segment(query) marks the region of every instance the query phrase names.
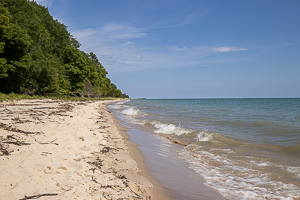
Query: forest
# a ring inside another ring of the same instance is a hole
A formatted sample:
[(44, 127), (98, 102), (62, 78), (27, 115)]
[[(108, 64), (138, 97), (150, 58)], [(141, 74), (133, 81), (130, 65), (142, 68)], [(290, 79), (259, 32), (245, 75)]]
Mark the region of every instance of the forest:
[(29, 0), (0, 0), (0, 92), (6, 94), (13, 93), (31, 95), (64, 95), (82, 97), (107, 97), (128, 98), (128, 95), (124, 94), (111, 81), (107, 76), (107, 72), (94, 53), (87, 53), (80, 50), (80, 43), (67, 31), (67, 27), (51, 16), (47, 8)]

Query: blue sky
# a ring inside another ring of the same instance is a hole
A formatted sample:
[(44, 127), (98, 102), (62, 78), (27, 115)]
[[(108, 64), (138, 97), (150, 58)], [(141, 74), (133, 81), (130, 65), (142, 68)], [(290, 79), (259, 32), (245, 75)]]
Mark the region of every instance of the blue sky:
[(300, 97), (300, 0), (227, 0), (153, 0), (149, 1), (135, 0), (35, 0), (40, 4), (45, 5), (53, 16), (68, 27), (68, 31), (82, 44), (81, 49), (86, 52), (94, 52), (108, 72), (108, 77), (124, 92), (133, 98), (143, 97), (148, 98), (213, 98), (236, 97)]

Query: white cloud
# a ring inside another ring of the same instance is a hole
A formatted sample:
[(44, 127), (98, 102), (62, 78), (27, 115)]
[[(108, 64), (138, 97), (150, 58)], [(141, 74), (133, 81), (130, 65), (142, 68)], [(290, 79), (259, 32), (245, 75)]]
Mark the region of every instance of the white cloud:
[(98, 34), (98, 32), (96, 30), (92, 29), (86, 29), (84, 30), (72, 31), (71, 35), (72, 34), (73, 35), (78, 39), (80, 38), (81, 39), (88, 37), (94, 37), (92, 36)]
[(147, 35), (142, 28), (133, 27), (129, 25), (120, 23), (111, 23), (99, 29), (94, 29), (74, 30), (70, 30), (70, 33), (79, 41), (83, 44), (85, 43), (81, 41), (85, 41), (87, 40), (91, 41), (91, 38), (93, 38), (93, 42), (88, 45), (95, 45), (100, 42), (119, 42), (123, 45), (125, 46), (137, 44), (134, 42), (129, 40), (146, 37)]
[(128, 41), (124, 43), (123, 42), (122, 46), (134, 45), (138, 43), (136, 43), (131, 41)]
[(291, 43), (281, 43), (281, 45), (286, 46), (294, 45)]
[(131, 69), (141, 65), (142, 63), (149, 62), (149, 56), (143, 54), (140, 45), (131, 40), (142, 38), (147, 36), (144, 29), (131, 26), (127, 24), (114, 22), (109, 24), (108, 24), (101, 28), (97, 29), (74, 30), (70, 30), (70, 33), (82, 44), (81, 49), (87, 52), (94, 52), (98, 56), (100, 61), (105, 65), (110, 65), (116, 68), (123, 67), (127, 69), (129, 68)]
[(189, 50), (185, 47), (179, 48), (181, 47), (176, 46), (173, 46), (169, 47), (169, 50), (172, 51), (187, 51)]
[(101, 34), (106, 37), (112, 39), (116, 40), (123, 39), (129, 39), (146, 37), (148, 35), (142, 31), (145, 31), (141, 28), (133, 27), (129, 25), (120, 23), (110, 23), (102, 28), (101, 30)]
[(217, 47), (213, 48), (209, 48), (208, 51), (217, 52), (223, 53), (226, 52), (236, 52), (248, 50), (247, 48), (233, 47)]
[(53, 3), (53, 0), (32, 0), (35, 1), (37, 3), (46, 7), (51, 7)]
[(208, 52), (206, 52), (204, 47), (200, 48), (190, 48), (184, 47), (173, 46), (166, 48), (170, 51), (181, 51), (194, 54), (201, 54), (199, 53), (204, 54)]
[(219, 53), (230, 52), (236, 52), (249, 50), (248, 48), (232, 47), (210, 47), (192, 48), (180, 47), (176, 46), (168, 47), (169, 51), (183, 51), (191, 53), (200, 53), (215, 52)]
[[(193, 48), (173, 46), (165, 47), (159, 45), (155, 46), (148, 43), (148, 39), (146, 29), (135, 27), (123, 23), (113, 22), (97, 29), (74, 30), (70, 30), (70, 33), (82, 44), (81, 49), (86, 52), (94, 52), (100, 61), (107, 69), (111, 73), (121, 73), (124, 71), (131, 71), (158, 68), (167, 68), (187, 66), (206, 66), (215, 63), (222, 63), (235, 62), (244, 59), (239, 56), (235, 58), (226, 56), (226, 59), (219, 54), (226, 52), (239, 52), (248, 50), (247, 48), (235, 47), (203, 47)], [(142, 37), (144, 42), (136, 42), (137, 38), (139, 41)]]

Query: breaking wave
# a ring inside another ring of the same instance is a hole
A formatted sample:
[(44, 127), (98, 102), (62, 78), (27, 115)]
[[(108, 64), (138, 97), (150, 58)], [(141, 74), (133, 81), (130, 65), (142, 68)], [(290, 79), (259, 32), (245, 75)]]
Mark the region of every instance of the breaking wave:
[(149, 123), (154, 126), (157, 129), (153, 132), (156, 133), (168, 134), (167, 135), (173, 134), (177, 136), (179, 136), (191, 133), (194, 131), (190, 129), (186, 129), (180, 126), (177, 126), (173, 124), (166, 124), (157, 121), (151, 122)]
[(129, 108), (122, 111), (121, 113), (123, 113), (123, 114), (131, 116), (135, 116), (139, 115), (140, 111), (139, 110), (132, 107), (129, 107)]
[(196, 138), (194, 139), (197, 141), (205, 142), (209, 141), (213, 141), (213, 133), (209, 133), (208, 130), (203, 130), (205, 131), (200, 131), (200, 133), (198, 133)]

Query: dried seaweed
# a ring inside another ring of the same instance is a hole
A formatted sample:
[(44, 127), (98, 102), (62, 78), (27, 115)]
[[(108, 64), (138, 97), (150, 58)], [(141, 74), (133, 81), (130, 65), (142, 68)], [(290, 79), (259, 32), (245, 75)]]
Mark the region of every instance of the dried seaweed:
[(0, 123), (0, 128), (4, 129), (5, 130), (14, 132), (23, 133), (27, 135), (30, 134), (41, 134), (41, 132), (31, 132), (18, 129), (8, 125), (1, 122)]
[(2, 155), (8, 156), (9, 155), (9, 151), (0, 143), (0, 156), (4, 156)]
[[(101, 160), (98, 156), (96, 160), (97, 161), (91, 162), (90, 161), (88, 162), (87, 163), (96, 167), (101, 170), (102, 165), (103, 166), (102, 162), (103, 164), (103, 160)], [(94, 171), (95, 169), (93, 170), (93, 167), (92, 169), (89, 170), (92, 170)]]

